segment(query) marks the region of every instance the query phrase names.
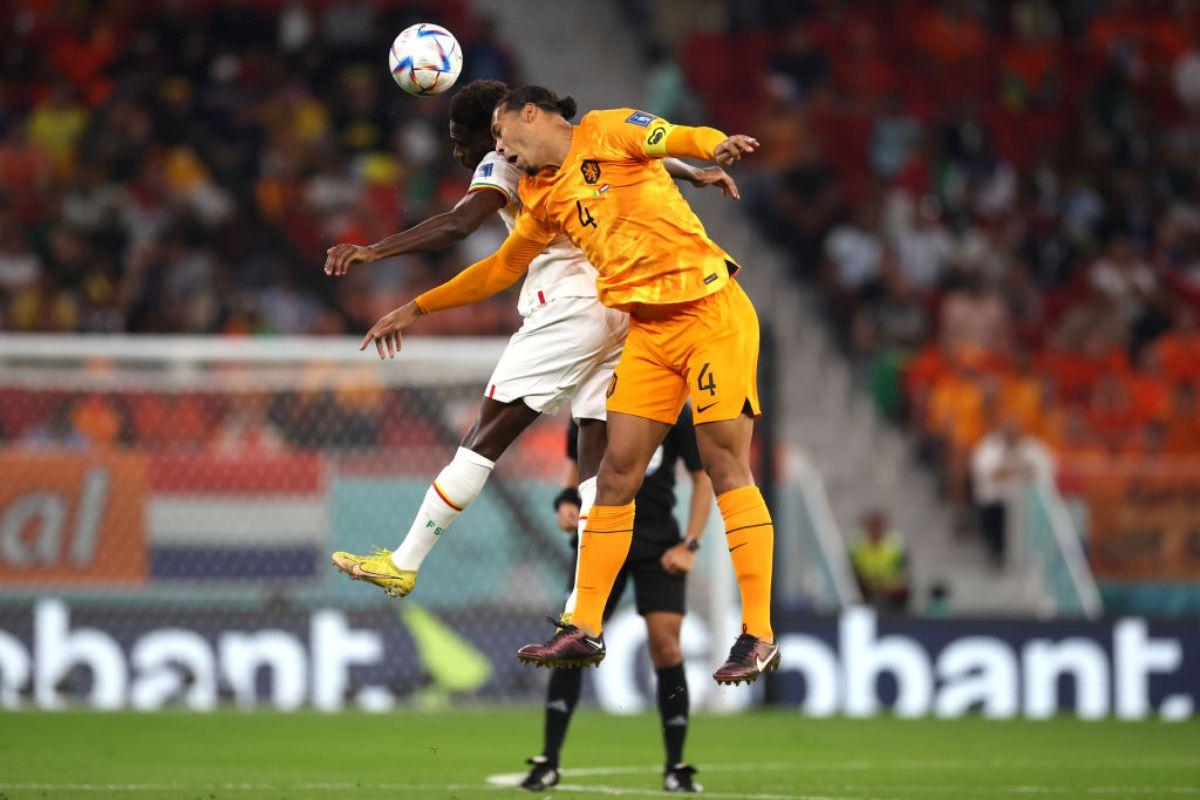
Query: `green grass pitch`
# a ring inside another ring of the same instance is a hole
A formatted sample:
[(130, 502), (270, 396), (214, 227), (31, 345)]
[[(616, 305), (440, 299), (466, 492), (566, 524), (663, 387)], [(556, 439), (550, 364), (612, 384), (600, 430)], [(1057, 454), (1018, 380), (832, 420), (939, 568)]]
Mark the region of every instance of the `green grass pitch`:
[[(494, 776), (521, 771), (524, 758), (539, 749), (541, 717), (537, 709), (429, 712), (399, 711), (388, 715), (239, 713), (189, 714), (7, 713), (0, 715), (0, 800), (35, 798), (177, 798), (189, 800), (255, 800), (259, 798), (449, 799), (500, 798), (517, 794)], [(725, 716), (696, 715), (687, 750), (710, 797), (767, 800), (990, 800), (994, 798), (1077, 798), (1127, 800), (1200, 797), (1200, 724), (1052, 721), (1026, 722), (806, 719), (791, 710)], [(615, 717), (585, 710), (577, 716), (564, 753), (565, 775), (557, 793), (564, 798), (660, 797), (660, 737), (655, 716)]]

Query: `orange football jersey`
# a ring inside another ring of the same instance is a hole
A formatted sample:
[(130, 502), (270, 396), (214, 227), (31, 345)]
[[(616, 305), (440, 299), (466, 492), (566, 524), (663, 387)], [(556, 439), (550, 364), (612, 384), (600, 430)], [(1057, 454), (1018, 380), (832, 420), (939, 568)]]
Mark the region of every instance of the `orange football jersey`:
[(559, 170), (523, 178), (518, 189), (523, 208), (514, 233), (546, 242), (558, 231), (567, 236), (586, 256), (598, 272), (597, 285), (599, 298), (605, 305), (627, 311), (638, 304), (661, 305), (693, 301), (719, 291), (729, 279), (731, 257), (712, 241), (657, 156), (665, 155), (665, 141), (673, 126), (664, 120), (631, 108), (589, 112), (574, 130), (572, 144)]

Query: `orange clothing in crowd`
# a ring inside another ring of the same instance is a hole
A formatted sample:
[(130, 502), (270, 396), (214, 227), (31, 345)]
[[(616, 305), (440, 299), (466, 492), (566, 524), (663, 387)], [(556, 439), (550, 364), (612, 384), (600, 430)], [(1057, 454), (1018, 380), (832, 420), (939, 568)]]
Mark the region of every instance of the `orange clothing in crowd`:
[(1016, 421), (1024, 431), (1038, 428), (1039, 420), (1044, 414), (1042, 380), (1035, 375), (1027, 374), (1015, 374), (1001, 379), (997, 401), (999, 417)]
[(936, 383), (931, 394), (927, 416), (927, 425), (929, 430), (947, 439), (956, 450), (969, 448), (985, 435), (987, 428), (984, 411), (984, 398), (982, 389), (974, 381), (950, 373)]
[(72, 425), (82, 435), (94, 444), (106, 445), (117, 443), (121, 429), (121, 419), (117, 412), (103, 396), (94, 395), (89, 397), (74, 408), (71, 414)]
[(1157, 340), (1153, 346), (1157, 348), (1166, 374), (1174, 382), (1200, 382), (1200, 331), (1192, 332), (1168, 332)]
[(1162, 420), (1168, 415), (1170, 408), (1170, 386), (1165, 380), (1157, 376), (1140, 373), (1132, 375), (1128, 380), (1128, 391), (1134, 414), (1141, 422)]

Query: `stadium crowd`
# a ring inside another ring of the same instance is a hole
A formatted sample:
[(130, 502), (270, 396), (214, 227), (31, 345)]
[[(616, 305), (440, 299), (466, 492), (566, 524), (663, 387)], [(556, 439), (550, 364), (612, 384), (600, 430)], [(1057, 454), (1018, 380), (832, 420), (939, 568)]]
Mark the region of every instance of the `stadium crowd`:
[[(463, 81), (482, 76), (513, 80), (514, 60), (459, 0), (363, 3), (275, 2), (236, 3), (207, 0), (164, 9), (155, 3), (103, 3), (20, 0), (0, 7), (0, 331), (184, 332), (240, 334), (332, 333), (365, 330), (401, 294), (408, 295), (444, 279), (476, 254), (461, 250), (374, 267), (334, 283), (321, 272), (325, 248), (339, 240), (366, 243), (446, 208), (465, 187), (465, 174), (449, 157), (445, 134), (446, 98), (410, 102), (386, 79), (384, 54), (395, 32), (432, 14), (453, 27), (471, 51)], [(422, 327), (427, 334), (448, 326), (471, 333), (509, 333), (516, 315), (508, 299)]]
[(972, 449), (1004, 423), (1045, 442), (1059, 455), (1200, 455), (1200, 323), (1200, 6), (1190, 2), (921, 2), (704, 3), (717, 29), (689, 34), (678, 45), (689, 86), (724, 127), (755, 131), (764, 142), (757, 183), (756, 219), (791, 256), (796, 274), (820, 287), (835, 329), (885, 411), (919, 428), (964, 503)]
[[(822, 287), (832, 322), (887, 412), (913, 421), (964, 493), (972, 449), (1004, 421), (1049, 443), (1059, 453), (1200, 453), (1200, 315), (1200, 183), (1200, 11), (1190, 2), (801, 2), (709, 2), (690, 5), (691, 26), (716, 18), (716, 29), (688, 34), (672, 59), (658, 41), (651, 47), (650, 92), (655, 109), (693, 122), (707, 111), (725, 128), (756, 131), (765, 144), (749, 187), (756, 219), (793, 257), (796, 274)], [(363, 329), (397, 299), (441, 280), (497, 241), (485, 235), (455, 251), (360, 270), (335, 283), (320, 272), (324, 248), (334, 241), (368, 242), (449, 205), (465, 178), (444, 145), (445, 99), (406, 102), (378, 75), (390, 33), (436, 11), (419, 0), (372, 3), (198, 2), (166, 13), (152, 4), (21, 1), (0, 11), (0, 330), (334, 334)], [(461, 1), (435, 7), (471, 53), (464, 77), (516, 78), (513, 58)], [(420, 332), (505, 333), (515, 324), (511, 300), (502, 298), (477, 309), (432, 317)], [(647, 19), (655, 10), (627, 2)]]

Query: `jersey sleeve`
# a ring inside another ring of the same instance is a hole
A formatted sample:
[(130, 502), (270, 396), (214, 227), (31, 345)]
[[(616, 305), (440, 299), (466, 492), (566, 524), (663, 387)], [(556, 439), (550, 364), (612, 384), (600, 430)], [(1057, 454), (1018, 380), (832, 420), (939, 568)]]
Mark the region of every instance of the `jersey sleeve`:
[(700, 456), (696, 437), (693, 417), (690, 406), (685, 405), (671, 433), (676, 437), (678, 452), (687, 470), (692, 473), (704, 470), (703, 463)]
[(722, 132), (712, 128), (677, 125), (650, 113), (633, 109), (617, 109), (590, 113), (584, 120), (593, 128), (593, 135), (601, 141), (613, 155), (639, 159), (659, 159), (670, 156), (693, 157), (712, 160), (714, 147), (726, 138)]
[(626, 108), (590, 112), (583, 121), (590, 133), (612, 157), (647, 160), (653, 156), (645, 149), (651, 141), (665, 140), (671, 124), (665, 120), (647, 112)]
[(557, 235), (555, 230), (546, 224), (544, 220), (531, 210), (528, 205), (524, 205), (521, 212), (517, 216), (516, 224), (511, 235), (518, 235), (528, 242), (539, 242), (543, 250)]
[(509, 164), (498, 154), (493, 151), (488, 153), (475, 169), (467, 192), (473, 192), (481, 190), (493, 190), (505, 195), (506, 203), (511, 203), (518, 198), (519, 171)]
[(546, 233), (534, 223), (526, 226), (529, 236), (524, 233), (520, 223), (532, 215), (522, 214), (517, 227), (506, 239), (495, 253), (465, 269), (452, 279), (418, 296), (414, 302), (423, 314), (472, 304), (488, 298), (515, 283), (527, 270), (530, 263), (542, 252), (553, 237), (553, 233)]

